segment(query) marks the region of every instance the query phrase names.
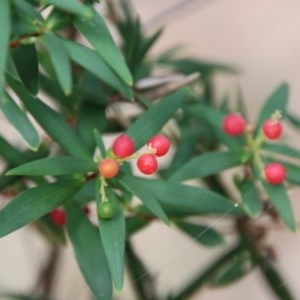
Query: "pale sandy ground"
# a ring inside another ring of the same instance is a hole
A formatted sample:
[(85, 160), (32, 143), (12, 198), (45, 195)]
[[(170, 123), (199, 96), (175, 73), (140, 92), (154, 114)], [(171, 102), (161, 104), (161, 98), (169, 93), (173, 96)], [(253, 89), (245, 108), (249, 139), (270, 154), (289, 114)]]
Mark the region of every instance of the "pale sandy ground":
[[(149, 32), (156, 28), (157, 21), (166, 28), (160, 43), (155, 47), (153, 55), (181, 42), (186, 45), (185, 53), (204, 59), (230, 63), (239, 67), (242, 71), (238, 79), (250, 110), (251, 117), (254, 118), (262, 102), (279, 83), (285, 80), (289, 82), (291, 88), (290, 99), (290, 109), (300, 116), (299, 98), (300, 94), (300, 65), (298, 56), (300, 52), (300, 2), (295, 0), (286, 1), (282, 0), (230, 0), (190, 1), (192, 5), (183, 7), (173, 15), (160, 20), (154, 17), (181, 1), (170, 0), (160, 1), (135, 0), (134, 3)], [(178, 289), (189, 278), (220, 253), (223, 249), (209, 250), (200, 247), (171, 228), (156, 223), (134, 237), (134, 242), (149, 268), (156, 276), (159, 290), (162, 294), (171, 289)], [(13, 289), (23, 292), (30, 291), (36, 275), (47, 250), (47, 244), (29, 229), (25, 228), (0, 240), (0, 291)], [(282, 283), (290, 286), (296, 297), (300, 298), (299, 274), (300, 256), (300, 233), (292, 234), (285, 230), (271, 231), (268, 242), (276, 248), (278, 263), (287, 281)], [(271, 300), (276, 298), (267, 290), (259, 273), (254, 272), (233, 286), (214, 290), (207, 288), (191, 299), (218, 300), (230, 299), (257, 300)], [(70, 249), (65, 249), (61, 264), (64, 274), (57, 277), (57, 300), (87, 300), (88, 291), (79, 275)], [(218, 95), (228, 92), (236, 82), (236, 78), (220, 78)], [(291, 196), (299, 219), (299, 190), (294, 190)], [(130, 290), (130, 282), (128, 282), (120, 299), (125, 300), (134, 300)], [(300, 137), (288, 131), (286, 136), (299, 147)], [(218, 219), (214, 226), (228, 229), (227, 224)], [(1, 128), (2, 133), (6, 128), (1, 117)], [(229, 233), (227, 245), (231, 245), (232, 239)]]

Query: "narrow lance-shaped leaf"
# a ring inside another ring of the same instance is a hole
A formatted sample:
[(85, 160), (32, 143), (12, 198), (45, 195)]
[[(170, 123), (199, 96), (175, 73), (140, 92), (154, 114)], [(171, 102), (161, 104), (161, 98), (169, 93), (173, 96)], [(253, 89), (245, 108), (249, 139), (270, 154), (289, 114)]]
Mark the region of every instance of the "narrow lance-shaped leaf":
[(282, 163), (286, 169), (287, 175), (287, 181), (288, 181), (294, 184), (300, 185), (300, 166), (295, 164), (285, 163), (287, 162), (282, 162)]
[(136, 195), (145, 205), (151, 212), (166, 224), (169, 224), (169, 220), (160, 204), (156, 198), (153, 194), (151, 188), (149, 188), (147, 184), (147, 180), (143, 179), (142, 180), (136, 177), (128, 176), (124, 176), (120, 178), (120, 183), (129, 191), (134, 195)]
[(237, 185), (241, 193), (241, 201), (244, 206), (245, 209), (249, 215), (253, 217), (257, 217), (261, 214), (263, 209), (263, 205), (258, 192), (257, 189), (255, 182), (253, 180), (245, 179), (244, 181)]
[(76, 257), (79, 266), (87, 283), (97, 300), (107, 300), (112, 298), (112, 286), (111, 277), (102, 242), (99, 235), (97, 228), (91, 224), (79, 205), (71, 201), (64, 207), (67, 215), (67, 229)]
[(79, 110), (77, 126), (78, 133), (84, 142), (87, 147), (89, 148), (91, 155), (94, 153), (95, 148), (94, 129), (96, 129), (102, 132), (104, 131), (107, 123), (104, 107), (100, 107), (99, 105), (86, 101), (79, 107)]
[(44, 19), (37, 9), (32, 5), (29, 2), (31, 1), (15, 0), (13, 2), (13, 3), (20, 17), (25, 19), (25, 18), (30, 22), (34, 22), (38, 21), (38, 24), (40, 24), (44, 22)]
[(92, 13), (90, 9), (90, 8), (83, 4), (79, 1), (75, 0), (63, 0), (65, 1), (57, 0), (41, 0), (41, 2), (47, 4), (51, 4), (58, 8), (63, 10), (67, 12), (77, 14), (77, 15), (85, 17), (90, 18), (92, 17)]
[(22, 153), (12, 145), (5, 139), (0, 135), (0, 156), (2, 156), (10, 165), (14, 166), (22, 164), (26, 162), (26, 160)]
[(49, 184), (45, 184), (25, 190), (8, 203), (0, 212), (0, 237), (4, 236), (38, 219), (61, 204), (72, 196), (80, 186), (78, 181), (73, 180), (71, 181), (62, 181)]
[(134, 140), (136, 148), (139, 148), (147, 142), (150, 137), (154, 135), (161, 130), (161, 129), (174, 114), (186, 99), (188, 92), (188, 88), (183, 88), (168, 96), (163, 99), (157, 104), (141, 115), (129, 128), (126, 133)]
[(124, 59), (112, 38), (112, 37), (101, 15), (94, 10), (92, 12), (92, 18), (75, 18), (75, 24), (78, 29), (93, 46), (96, 50), (101, 56), (111, 67), (120, 77), (127, 85), (132, 85), (133, 81), (132, 76), (129, 71)]
[(11, 49), (11, 52), (16, 69), (18, 74), (24, 85), (31, 94), (36, 95), (38, 91), (38, 62), (36, 49), (34, 44), (25, 45), (21, 44), (16, 47)]
[(264, 180), (262, 180), (262, 185), (268, 196), (270, 201), (274, 207), (277, 212), (289, 228), (290, 230), (295, 231), (296, 229), (296, 223), (295, 219), (291, 202), (288, 194), (283, 184), (277, 185), (272, 185), (268, 183)]
[(18, 82), (10, 77), (8, 77), (8, 81), (13, 90), (14, 90), (29, 111), (40, 125), (62, 148), (73, 156), (85, 158), (90, 159), (90, 155), (89, 152), (79, 138), (74, 132), (61, 115), (60, 115), (39, 99), (32, 97), (22, 85)]
[(244, 211), (236, 204), (232, 203), (229, 199), (210, 190), (200, 187), (190, 186), (182, 184), (178, 184), (178, 182), (167, 182), (160, 180), (152, 180), (141, 178), (136, 178), (136, 184), (140, 184), (139, 181), (144, 181), (149, 191), (157, 198), (167, 215), (178, 216), (201, 214), (210, 214), (208, 213), (227, 215), (243, 215)]
[(219, 270), (216, 271), (211, 280), (210, 283), (213, 287), (222, 287), (233, 283), (242, 278), (246, 275), (251, 271), (253, 267), (250, 254), (248, 251), (242, 251), (232, 259), (220, 266)]
[(260, 114), (256, 123), (256, 135), (261, 129), (261, 127), (264, 121), (272, 116), (276, 110), (278, 110), (282, 113), (283, 117), (284, 117), (286, 113), (286, 109), (288, 101), (289, 88), (287, 84), (288, 83), (282, 83), (269, 97), (262, 108)]
[(6, 175), (29, 175), (33, 176), (46, 175), (61, 175), (79, 173), (85, 173), (95, 171), (97, 170), (97, 165), (91, 160), (83, 159), (75, 157), (61, 156), (59, 157), (55, 157), (45, 158), (33, 161), (26, 164), (10, 170)]
[(232, 152), (224, 152), (217, 151), (213, 152), (208, 152), (194, 158), (189, 161), (174, 173), (172, 175), (169, 180), (176, 181), (180, 181), (189, 179), (194, 178), (200, 178), (215, 174), (227, 169), (238, 165), (242, 163), (242, 153), (234, 151)]
[(224, 241), (223, 237), (214, 229), (210, 226), (195, 224), (188, 222), (183, 221), (179, 221), (175, 223), (177, 227), (178, 227), (195, 241), (199, 242), (199, 243), (209, 247), (213, 247), (223, 245)]
[(37, 225), (40, 232), (41, 231), (46, 238), (58, 245), (62, 245), (66, 243), (66, 239), (63, 227), (58, 225), (53, 222), (49, 215), (46, 215), (42, 217), (37, 221)]
[(102, 80), (116, 90), (129, 99), (133, 99), (133, 93), (131, 87), (127, 84), (122, 81), (113, 70), (109, 65), (98, 53), (93, 50), (89, 48), (74, 42), (65, 39), (61, 39), (67, 49), (69, 53), (70, 58), (75, 62)]
[(19, 132), (26, 143), (32, 150), (36, 150), (39, 146), (40, 142), (40, 138), (36, 130), (29, 120), (26, 115), (14, 101), (8, 93), (4, 93), (0, 100), (0, 108), (10, 122), (16, 129)]
[(8, 0), (4, 0), (0, 1), (0, 96), (1, 98), (3, 92), (2, 88), (3, 80), (3, 76), (6, 63), (6, 58), (8, 46), (10, 31), (10, 1)]
[[(107, 198), (114, 207), (114, 214), (111, 218), (107, 219), (99, 218), (99, 224), (100, 234), (104, 249), (108, 261), (109, 269), (110, 269), (113, 283), (116, 290), (121, 291), (123, 287), (124, 281), (124, 264), (125, 246), (126, 228), (125, 219), (123, 214), (122, 209), (115, 196), (113, 191), (108, 188), (107, 187), (106, 192)], [(100, 203), (97, 200), (98, 208)], [(98, 188), (95, 193), (99, 192)]]
[(269, 258), (261, 258), (260, 261), (260, 269), (271, 289), (278, 297), (278, 299), (287, 300), (294, 300), (295, 298), (291, 293), (287, 286), (285, 282), (286, 282), (284, 278), (282, 278), (282, 277), (276, 269), (272, 262), (271, 262)]
[(106, 151), (104, 143), (98, 130), (96, 129), (93, 130), (94, 136), (94, 138), (97, 146), (100, 151), (100, 153), (101, 157), (105, 157), (106, 153)]
[(284, 155), (288, 157), (293, 157), (297, 159), (300, 159), (300, 150), (294, 148), (288, 145), (276, 143), (271, 142), (273, 143), (267, 143), (262, 145), (262, 149), (265, 150), (276, 153)]
[(61, 40), (56, 35), (51, 32), (46, 32), (41, 39), (41, 40), (45, 45), (51, 59), (56, 76), (61, 87), (65, 94), (68, 95), (72, 92), (72, 78), (71, 69), (68, 52)]

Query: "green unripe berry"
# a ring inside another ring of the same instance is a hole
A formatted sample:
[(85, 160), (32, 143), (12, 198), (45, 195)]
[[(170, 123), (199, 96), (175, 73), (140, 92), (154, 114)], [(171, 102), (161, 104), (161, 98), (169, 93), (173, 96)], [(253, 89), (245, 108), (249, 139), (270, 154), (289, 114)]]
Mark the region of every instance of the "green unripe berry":
[(114, 213), (114, 208), (112, 204), (110, 202), (106, 201), (105, 202), (101, 202), (98, 208), (98, 214), (99, 218), (105, 219), (109, 219), (113, 217)]

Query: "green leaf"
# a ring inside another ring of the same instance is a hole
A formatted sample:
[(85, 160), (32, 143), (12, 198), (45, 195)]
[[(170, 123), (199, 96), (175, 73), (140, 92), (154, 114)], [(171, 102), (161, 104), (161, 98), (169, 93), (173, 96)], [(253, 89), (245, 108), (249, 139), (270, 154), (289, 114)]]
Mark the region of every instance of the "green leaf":
[(6, 63), (6, 58), (8, 50), (8, 45), (10, 33), (10, 1), (8, 0), (3, 0), (1, 1), (0, 2), (0, 97), (2, 96), (2, 92), (3, 76)]
[[(108, 261), (109, 269), (110, 269), (113, 283), (116, 290), (121, 291), (123, 287), (124, 281), (124, 266), (125, 244), (126, 231), (125, 226), (125, 219), (123, 214), (122, 209), (112, 190), (106, 189), (107, 196), (108, 200), (113, 204), (114, 208), (114, 213), (113, 217), (109, 219), (105, 219), (99, 218), (100, 227), (99, 225), (100, 234), (106, 256)], [(97, 204), (99, 205), (99, 201)]]
[(222, 287), (233, 283), (242, 278), (249, 273), (252, 269), (251, 257), (248, 251), (242, 251), (239, 253), (233, 258), (235, 259), (230, 260), (219, 267), (218, 271), (214, 274), (210, 282), (210, 284), (214, 287)]
[(181, 181), (193, 178), (200, 178), (215, 174), (238, 165), (242, 163), (241, 159), (243, 153), (239, 152), (227, 152), (215, 151), (213, 152), (208, 152), (201, 155), (192, 159), (171, 175), (170, 180), (175, 181)]
[[(166, 213), (171, 216), (180, 216), (204, 214), (208, 214), (212, 213), (214, 214), (237, 215), (243, 215), (244, 211), (228, 199), (220, 195), (205, 188), (185, 185), (174, 182), (152, 179), (147, 179), (140, 177), (133, 177), (132, 184), (141, 188), (145, 193), (153, 195), (159, 202)], [(119, 180), (122, 184), (123, 177)]]
[(51, 32), (46, 32), (41, 39), (41, 40), (45, 45), (51, 59), (56, 76), (61, 87), (65, 94), (66, 95), (70, 95), (72, 90), (72, 76), (71, 69), (68, 52), (61, 39)]
[(266, 143), (262, 145), (262, 149), (268, 151), (284, 155), (288, 157), (293, 157), (297, 159), (300, 159), (300, 151), (294, 148), (287, 145), (277, 143), (273, 143), (273, 142), (271, 143)]
[(142, 218), (138, 217), (127, 217), (126, 220), (126, 234), (128, 237), (132, 235), (140, 230), (141, 230), (147, 226), (150, 222), (149, 220), (146, 220)]
[(88, 151), (82, 142), (63, 118), (63, 117), (52, 109), (39, 99), (35, 98), (28, 94), (25, 88), (18, 82), (9, 77), (8, 80), (10, 85), (25, 105), (27, 109), (41, 126), (62, 148), (73, 156), (85, 158), (90, 159), (90, 155)]
[(8, 203), (0, 212), (0, 237), (4, 236), (38, 219), (66, 201), (73, 195), (80, 186), (77, 180), (70, 181), (62, 181), (49, 184), (45, 184), (25, 190)]
[(159, 38), (163, 32), (163, 30), (164, 29), (160, 28), (153, 34), (149, 37), (145, 38), (141, 41), (139, 52), (139, 54), (137, 58), (138, 62), (140, 63), (151, 48)]
[(6, 117), (9, 121), (16, 129), (19, 132), (26, 143), (32, 150), (36, 151), (39, 146), (40, 142), (40, 138), (35, 128), (28, 119), (26, 115), (14, 101), (8, 93), (5, 93), (0, 100), (0, 108)]
[(61, 175), (79, 173), (83, 173), (92, 172), (97, 170), (97, 165), (93, 161), (79, 158), (76, 157), (62, 156), (55, 157), (45, 158), (33, 161), (26, 164), (10, 170), (6, 175), (29, 175), (33, 176), (46, 175)]
[(149, 181), (149, 188), (153, 188), (153, 193), (157, 198), (168, 215), (182, 216), (186, 215), (209, 214), (236, 215), (243, 215), (244, 211), (236, 204), (233, 203), (228, 199), (216, 193), (204, 188), (185, 185), (172, 182), (161, 182)]
[(13, 184), (17, 181), (19, 180), (19, 178), (14, 176), (15, 177), (8, 177), (1, 174), (0, 177), (0, 191), (1, 191)]
[(101, 157), (105, 157), (106, 155), (106, 151), (105, 146), (101, 137), (101, 135), (97, 129), (94, 129), (94, 138), (96, 142), (97, 146), (100, 151), (100, 153)]
[(291, 293), (288, 288), (286, 284), (286, 280), (283, 278), (281, 276), (275, 268), (272, 262), (267, 258), (262, 258), (260, 262), (260, 267), (261, 271), (265, 277), (266, 280), (270, 286), (271, 290), (277, 295), (278, 299), (285, 300), (292, 300), (296, 299)]
[(288, 163), (284, 162), (282, 162), (282, 163), (286, 169), (287, 178), (287, 182), (288, 181), (294, 184), (300, 185), (300, 166), (298, 165)]
[(71, 59), (84, 68), (115, 89), (127, 98), (129, 99), (133, 99), (133, 93), (131, 88), (126, 84), (122, 81), (120, 79), (111, 68), (108, 63), (104, 60), (102, 58), (98, 53), (91, 49), (82, 45), (63, 39), (62, 38), (63, 43), (68, 50)]
[(15, 6), (19, 16), (22, 19), (27, 19), (25, 20), (29, 22), (27, 23), (38, 23), (39, 25), (44, 22), (44, 19), (43, 18), (35, 7), (27, 2), (22, 0), (14, 0), (13, 3)]
[(85, 101), (79, 108), (79, 113), (78, 117), (77, 128), (78, 132), (85, 144), (89, 149), (91, 154), (93, 154), (95, 149), (94, 129), (101, 131), (99, 132), (104, 132), (107, 123), (105, 111), (105, 108), (96, 104)]
[(74, 94), (69, 95), (71, 96), (66, 96), (61, 89), (60, 85), (55, 81), (51, 79), (43, 74), (40, 74), (39, 79), (40, 88), (52, 99), (58, 103), (62, 109), (73, 114), (75, 111), (73, 104), (74, 104), (74, 99), (76, 102), (77, 98)]
[(56, 224), (51, 220), (49, 214), (47, 214), (39, 219), (36, 223), (37, 227), (42, 233), (46, 238), (48, 238), (51, 243), (53, 243), (53, 242), (58, 245), (62, 245), (66, 244), (66, 239), (63, 227)]
[(67, 216), (67, 229), (76, 257), (79, 266), (87, 283), (97, 300), (107, 300), (112, 298), (112, 285), (110, 272), (104, 250), (104, 245), (103, 245), (96, 227), (92, 225), (82, 210), (80, 206), (73, 201), (66, 204), (65, 209)]
[(289, 87), (286, 83), (282, 83), (269, 97), (262, 108), (260, 114), (256, 123), (256, 134), (259, 132), (264, 121), (272, 116), (276, 110), (279, 110), (282, 114), (283, 117), (285, 117), (288, 100), (289, 92)]
[(85, 18), (75, 18), (75, 25), (78, 29), (91, 44), (106, 62), (126, 84), (131, 85), (133, 84), (133, 80), (128, 68), (126, 64), (109, 31), (101, 15), (94, 10), (92, 10), (92, 18), (89, 19)]
[(83, 17), (92, 18), (92, 12), (90, 9), (90, 8), (76, 0), (66, 0), (62, 1), (58, 0), (42, 0), (39, 2), (46, 4), (54, 5), (56, 7), (69, 13), (72, 13)]
[(254, 181), (249, 179), (244, 179), (240, 184), (239, 182), (238, 187), (241, 193), (241, 201), (246, 211), (250, 216), (255, 218), (260, 216), (262, 212), (263, 208), (263, 204), (260, 198), (256, 185)]
[(262, 185), (268, 196), (270, 201), (274, 207), (277, 212), (286, 224), (292, 231), (296, 231), (296, 223), (295, 219), (291, 202), (288, 194), (283, 184), (279, 185), (272, 185), (268, 183), (264, 180), (262, 180)]
[(224, 240), (222, 236), (215, 230), (210, 226), (195, 224), (183, 221), (179, 221), (175, 223), (180, 229), (192, 238), (192, 240), (199, 242), (199, 243), (209, 247), (221, 246), (220, 245), (224, 244)]
[(25, 163), (27, 161), (26, 160), (22, 153), (16, 149), (17, 148), (13, 146), (5, 139), (0, 135), (0, 156), (1, 156), (10, 164), (14, 166)]
[(286, 116), (288, 121), (294, 126), (298, 129), (300, 129), (300, 118), (292, 113), (288, 112), (287, 111)]
[(187, 88), (183, 88), (168, 96), (163, 99), (157, 104), (144, 113), (130, 126), (126, 132), (134, 141), (137, 149), (139, 148), (147, 142), (149, 138), (159, 132), (161, 129), (174, 114), (186, 99), (188, 95), (189, 91)]
[(141, 178), (125, 175), (120, 178), (119, 182), (129, 191), (134, 195), (136, 195), (145, 205), (151, 212), (166, 224), (168, 225), (169, 224), (169, 220), (157, 199), (153, 194), (151, 188), (149, 188), (148, 184), (148, 180)]
[(36, 95), (38, 91), (38, 62), (36, 49), (34, 44), (30, 44), (26, 45), (21, 44), (16, 47), (11, 49), (11, 52), (16, 69), (19, 76), (22, 82), (27, 89), (30, 93)]

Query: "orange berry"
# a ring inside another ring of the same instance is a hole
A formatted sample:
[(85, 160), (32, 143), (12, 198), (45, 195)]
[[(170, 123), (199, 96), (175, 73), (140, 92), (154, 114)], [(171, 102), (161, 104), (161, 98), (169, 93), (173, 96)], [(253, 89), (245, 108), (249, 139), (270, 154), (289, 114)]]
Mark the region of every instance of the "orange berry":
[(116, 160), (111, 158), (103, 158), (105, 159), (101, 160), (98, 166), (98, 168), (100, 175), (107, 179), (113, 178), (114, 177), (118, 174), (119, 170), (119, 166)]

